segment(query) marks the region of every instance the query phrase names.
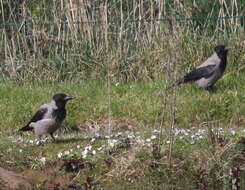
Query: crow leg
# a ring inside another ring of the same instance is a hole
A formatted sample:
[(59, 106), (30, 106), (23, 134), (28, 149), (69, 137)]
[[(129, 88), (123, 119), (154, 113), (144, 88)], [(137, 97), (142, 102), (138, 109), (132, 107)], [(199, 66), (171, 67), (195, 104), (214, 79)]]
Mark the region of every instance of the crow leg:
[(210, 86), (204, 89), (209, 93), (215, 93), (217, 89), (216, 90), (215, 86), (211, 85), (213, 86)]
[(55, 141), (55, 139), (53, 135), (53, 133), (50, 133), (51, 138), (52, 136), (53, 141)]

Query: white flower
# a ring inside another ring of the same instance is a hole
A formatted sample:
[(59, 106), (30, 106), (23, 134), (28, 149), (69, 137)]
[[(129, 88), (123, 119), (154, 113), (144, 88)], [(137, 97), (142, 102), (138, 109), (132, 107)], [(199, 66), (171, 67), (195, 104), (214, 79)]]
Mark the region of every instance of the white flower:
[(57, 154), (58, 158), (61, 158), (63, 154), (60, 152)]
[(118, 132), (115, 136), (117, 137), (122, 136), (122, 132)]
[(82, 153), (87, 155), (88, 153), (88, 149), (86, 149), (83, 151), (84, 152)]
[(99, 151), (102, 150), (102, 147), (100, 147), (96, 149)]
[(223, 128), (219, 127), (221, 128), (218, 128), (219, 131), (223, 131)]
[(24, 150), (20, 149), (19, 152), (22, 153), (23, 151)]
[(179, 138), (181, 141), (184, 137), (183, 136), (179, 136)]
[(77, 149), (80, 149), (80, 145), (77, 145)]
[(39, 160), (43, 163), (41, 164), (45, 164), (46, 163), (46, 159), (47, 158), (43, 157)]
[(64, 152), (64, 155), (69, 155), (70, 151), (69, 153), (69, 150), (68, 150)]
[(152, 135), (151, 138), (153, 140), (157, 138), (155, 135)]
[(145, 144), (144, 140), (139, 137), (137, 137), (136, 142), (136, 143), (144, 145)]
[(171, 144), (170, 143), (169, 139), (168, 141), (166, 141), (167, 144)]
[(33, 140), (30, 140), (29, 143), (32, 144), (33, 144)]
[(84, 149), (88, 151), (90, 151), (92, 148), (92, 146), (86, 146)]
[(108, 141), (108, 145), (113, 148), (116, 144), (118, 141), (115, 139), (109, 139)]
[(175, 129), (175, 133), (176, 137), (180, 132), (181, 134), (181, 130)]
[(128, 138), (131, 139), (135, 138), (135, 135), (128, 135)]
[(190, 144), (195, 144), (195, 141), (190, 141)]
[(91, 142), (94, 142), (95, 140), (95, 138), (93, 138), (92, 137)]
[(204, 138), (201, 134), (199, 137), (199, 139), (203, 139)]
[(114, 85), (117, 86), (119, 85), (119, 82), (118, 82)]
[(234, 135), (235, 135), (236, 132), (233, 130), (231, 130), (231, 134)]
[(154, 134), (159, 134), (161, 132), (159, 130), (155, 129), (151, 132)]
[(147, 137), (146, 142), (151, 142), (151, 140), (152, 139), (148, 138)]
[(82, 157), (85, 158), (87, 157), (88, 151), (86, 148), (82, 153)]
[(98, 134), (97, 132), (95, 135), (96, 138), (99, 138), (100, 136), (99, 132)]
[(96, 153), (95, 149), (94, 151), (93, 149), (92, 154), (95, 155)]

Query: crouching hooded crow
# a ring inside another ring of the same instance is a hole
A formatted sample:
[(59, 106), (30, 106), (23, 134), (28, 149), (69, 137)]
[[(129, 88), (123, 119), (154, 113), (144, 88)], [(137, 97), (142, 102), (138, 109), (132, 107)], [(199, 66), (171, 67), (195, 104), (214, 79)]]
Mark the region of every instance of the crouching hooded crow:
[(34, 134), (40, 137), (45, 134), (50, 134), (53, 140), (55, 141), (53, 134), (61, 125), (66, 116), (66, 108), (65, 108), (67, 101), (68, 101), (74, 98), (63, 93), (59, 93), (54, 95), (51, 102), (46, 104), (42, 105), (35, 114), (25, 127), (22, 128), (18, 131), (34, 131)]
[(226, 68), (227, 60), (227, 54), (230, 47), (228, 47), (224, 45), (219, 45), (214, 48), (214, 52), (212, 56), (210, 56), (207, 60), (190, 72), (188, 73), (182, 78), (167, 88), (168, 89), (179, 85), (183, 83), (194, 82), (200, 87), (206, 89), (207, 89), (213, 86), (216, 82), (218, 80), (221, 78)]

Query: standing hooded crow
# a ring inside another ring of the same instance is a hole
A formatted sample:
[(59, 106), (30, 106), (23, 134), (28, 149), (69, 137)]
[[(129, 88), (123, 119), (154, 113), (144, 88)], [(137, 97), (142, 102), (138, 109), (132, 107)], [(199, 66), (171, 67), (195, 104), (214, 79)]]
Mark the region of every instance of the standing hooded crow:
[(206, 89), (207, 89), (213, 86), (216, 82), (218, 80), (221, 78), (226, 68), (227, 60), (227, 54), (230, 47), (228, 47), (224, 45), (219, 45), (214, 48), (214, 52), (212, 56), (210, 56), (207, 60), (190, 72), (188, 73), (182, 78), (167, 88), (168, 89), (179, 85), (183, 83), (194, 82), (200, 87)]
[(66, 111), (65, 106), (67, 102), (68, 101), (74, 98), (63, 93), (59, 93), (54, 95), (52, 101), (49, 103), (42, 105), (35, 114), (25, 127), (22, 128), (18, 131), (28, 131), (33, 130), (35, 135), (39, 136), (40, 137), (45, 134), (50, 134), (53, 140), (55, 141), (53, 134), (61, 125), (66, 116)]

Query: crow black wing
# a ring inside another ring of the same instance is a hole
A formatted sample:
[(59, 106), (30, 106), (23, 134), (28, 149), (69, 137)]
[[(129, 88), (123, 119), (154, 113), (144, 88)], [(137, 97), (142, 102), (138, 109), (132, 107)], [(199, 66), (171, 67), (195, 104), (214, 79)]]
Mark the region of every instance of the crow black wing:
[(198, 80), (202, 78), (207, 78), (209, 77), (214, 73), (216, 65), (207, 65), (209, 66), (202, 67), (195, 69), (192, 71), (186, 74), (183, 79), (183, 83), (188, 82), (190, 82)]
[(207, 78), (209, 77), (214, 73), (216, 65), (210, 65), (206, 66), (195, 69), (192, 71), (186, 74), (183, 78), (178, 80), (172, 84), (167, 87), (166, 90), (167, 90), (175, 86), (177, 86), (183, 83), (191, 82), (194, 81), (198, 80), (202, 78)]
[(48, 110), (47, 108), (43, 108), (39, 109), (28, 123), (25, 127), (21, 128), (20, 131), (25, 131), (32, 130), (31, 126), (30, 128), (29, 125), (31, 122), (35, 122), (40, 120), (43, 119), (43, 118), (45, 114)]

